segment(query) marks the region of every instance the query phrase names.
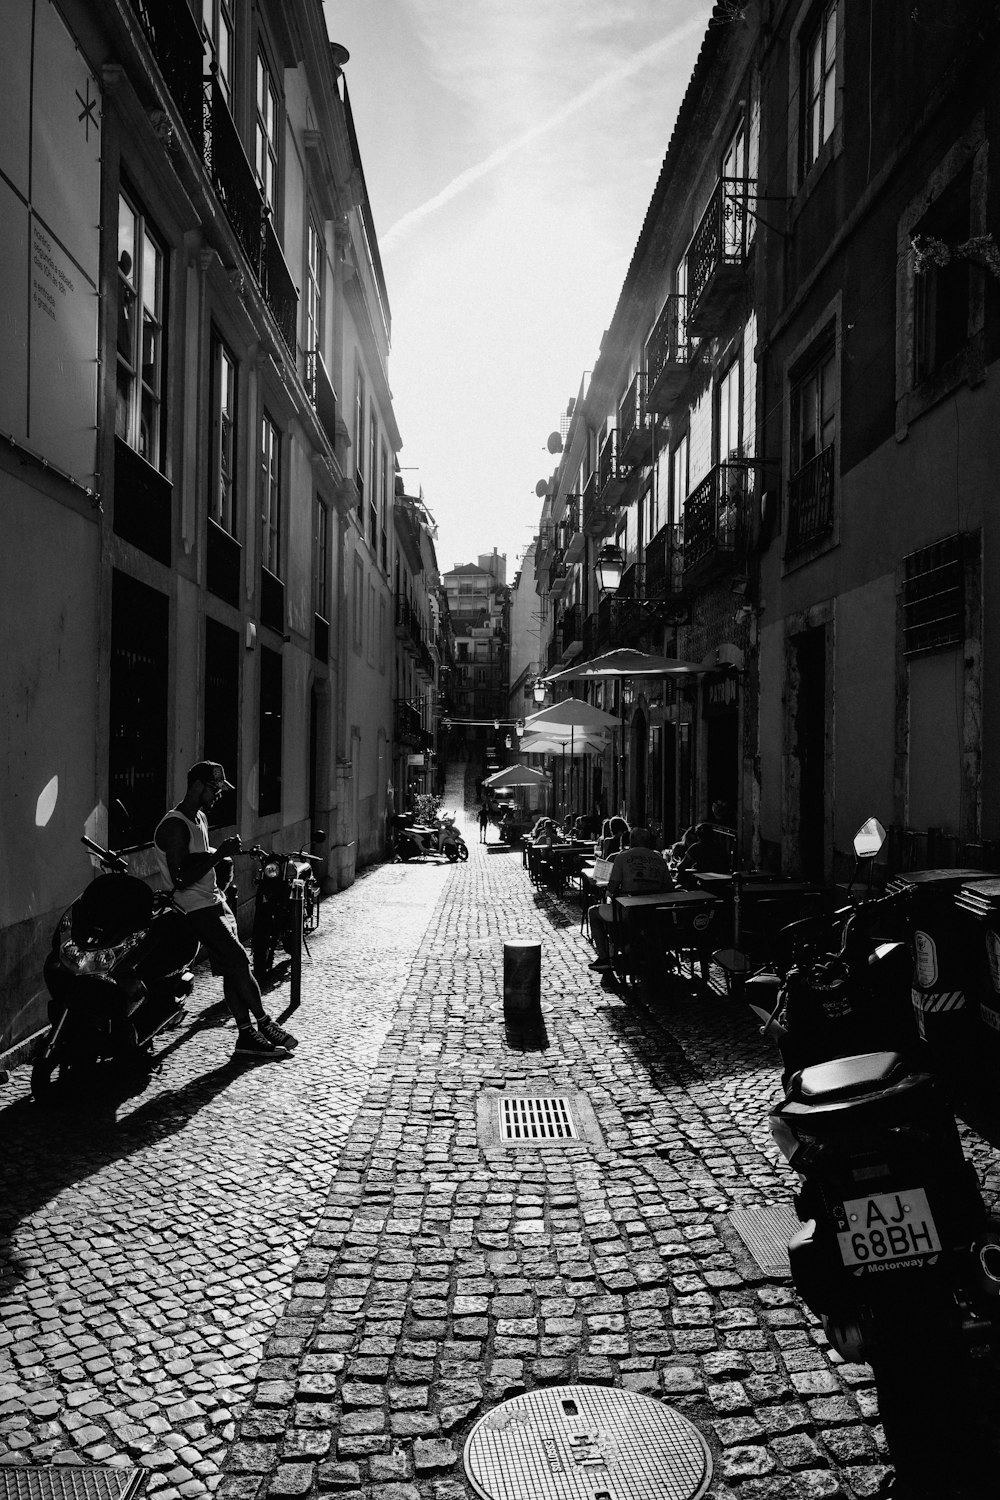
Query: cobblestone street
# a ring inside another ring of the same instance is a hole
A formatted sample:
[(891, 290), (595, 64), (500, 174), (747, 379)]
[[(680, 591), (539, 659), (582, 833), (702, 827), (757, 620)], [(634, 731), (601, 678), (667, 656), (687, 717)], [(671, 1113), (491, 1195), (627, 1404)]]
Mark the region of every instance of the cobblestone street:
[[(291, 1061), (248, 1069), (229, 1066), (233, 1027), (219, 1018), (218, 981), (204, 981), (149, 1088), (110, 1117), (45, 1115), (28, 1098), (28, 1068), (17, 1068), (2, 1097), (0, 1452), (5, 1463), (92, 1462), (143, 1465), (160, 1500), (216, 1494), (231, 1500), (291, 1499), (321, 1492), (369, 1500), (463, 1500), (474, 1493), (461, 1467), (462, 1445), (478, 1413), (509, 1395), (555, 1383), (612, 1383), (662, 1398), (694, 1420), (714, 1452), (713, 1495), (766, 1500), (877, 1496), (889, 1478), (870, 1371), (838, 1362), (781, 1277), (756, 1272), (724, 1220), (735, 1208), (788, 1201), (793, 1184), (768, 1135), (765, 1110), (777, 1092), (777, 1063), (743, 1008), (679, 985), (652, 1011), (591, 973), (576, 905), (533, 889), (516, 854), (483, 848), (470, 821), (467, 865), (382, 865), (327, 902), (303, 972), (303, 1006), (288, 1023), (302, 1042)], [(542, 1148), (502, 1146), (479, 1129), (476, 1106), (486, 1091), (586, 1097), (601, 1135)], [(541, 938), (544, 1044), (528, 1051), (506, 1037), (502, 1009), (503, 938)], [(976, 1140), (977, 1165), (995, 1188), (996, 1154)], [(445, 806), (461, 804), (460, 783), (452, 782)], [(283, 987), (268, 998), (279, 1017)]]

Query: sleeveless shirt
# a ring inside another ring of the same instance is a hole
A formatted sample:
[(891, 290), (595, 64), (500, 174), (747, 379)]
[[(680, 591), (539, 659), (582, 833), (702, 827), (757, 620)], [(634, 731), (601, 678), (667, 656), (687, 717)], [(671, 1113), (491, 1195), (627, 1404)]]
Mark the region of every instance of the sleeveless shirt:
[[(155, 840), (162, 825), (171, 819), (179, 819), (189, 830), (189, 854), (207, 853), (211, 847), (205, 814), (199, 811), (194, 822), (175, 808), (170, 810), (160, 822), (154, 832), (154, 851), (159, 871), (168, 889), (174, 888), (174, 884), (165, 853)], [(181, 890), (175, 890), (174, 897), (175, 904), (183, 911), (191, 911), (208, 908), (223, 902), (224, 898), (218, 887), (214, 867), (199, 879)]]

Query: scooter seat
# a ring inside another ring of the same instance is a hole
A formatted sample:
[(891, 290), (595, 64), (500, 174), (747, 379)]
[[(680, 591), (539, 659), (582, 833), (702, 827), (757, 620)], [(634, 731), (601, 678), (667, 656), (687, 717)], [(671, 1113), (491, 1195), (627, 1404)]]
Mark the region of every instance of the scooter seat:
[(826, 1103), (875, 1092), (898, 1081), (900, 1075), (908, 1071), (905, 1060), (900, 1053), (884, 1051), (849, 1056), (810, 1066), (795, 1075), (791, 1082), (790, 1097), (813, 1104)]

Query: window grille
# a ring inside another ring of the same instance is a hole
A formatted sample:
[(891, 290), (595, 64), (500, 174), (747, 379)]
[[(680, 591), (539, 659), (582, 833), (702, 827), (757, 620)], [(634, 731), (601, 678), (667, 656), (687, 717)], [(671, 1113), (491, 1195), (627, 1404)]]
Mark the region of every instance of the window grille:
[(904, 655), (912, 656), (960, 644), (964, 638), (964, 588), (962, 535), (954, 534), (910, 554), (903, 561), (903, 617)]

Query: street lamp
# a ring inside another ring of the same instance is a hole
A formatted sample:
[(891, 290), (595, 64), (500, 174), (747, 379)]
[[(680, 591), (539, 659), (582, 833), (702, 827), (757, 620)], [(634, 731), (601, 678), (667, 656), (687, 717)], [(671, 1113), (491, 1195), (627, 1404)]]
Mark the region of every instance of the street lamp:
[(545, 686), (539, 678), (535, 683), (532, 692), (534, 700), (537, 704), (543, 703), (545, 698)]
[(512, 739), (510, 734), (505, 735), (505, 747), (509, 750), (512, 745)]
[(598, 587), (601, 593), (616, 594), (619, 587), (624, 569), (624, 557), (620, 548), (613, 543), (607, 543), (601, 550), (596, 560), (596, 573)]

